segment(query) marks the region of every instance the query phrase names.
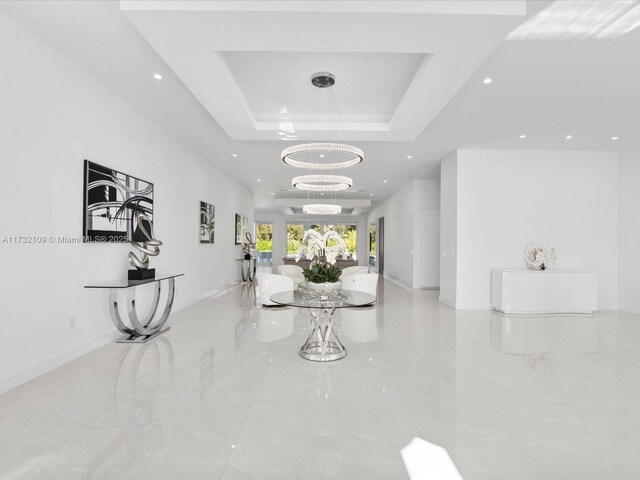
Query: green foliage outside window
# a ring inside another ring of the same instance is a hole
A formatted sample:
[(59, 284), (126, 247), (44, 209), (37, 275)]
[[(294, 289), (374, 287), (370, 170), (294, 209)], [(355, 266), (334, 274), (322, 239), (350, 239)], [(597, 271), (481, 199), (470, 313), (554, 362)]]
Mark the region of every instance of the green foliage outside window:
[(376, 227), (375, 223), (370, 225), (369, 234), (369, 241), (370, 249), (369, 255), (371, 256), (375, 256), (376, 254)]
[(294, 255), (300, 246), (303, 237), (304, 231), (304, 226), (301, 224), (287, 224), (287, 255)]
[[(356, 231), (357, 225), (351, 225), (337, 224), (335, 225), (331, 224), (323, 225), (313, 224), (308, 227), (323, 234), (329, 229), (333, 229), (342, 237), (346, 244), (350, 255), (355, 255), (357, 246)], [(305, 231), (303, 224), (287, 224), (287, 255), (294, 255), (300, 246)], [(328, 246), (333, 246), (336, 240), (330, 240)]]
[(272, 224), (258, 224), (256, 227), (256, 249), (260, 252), (272, 252)]

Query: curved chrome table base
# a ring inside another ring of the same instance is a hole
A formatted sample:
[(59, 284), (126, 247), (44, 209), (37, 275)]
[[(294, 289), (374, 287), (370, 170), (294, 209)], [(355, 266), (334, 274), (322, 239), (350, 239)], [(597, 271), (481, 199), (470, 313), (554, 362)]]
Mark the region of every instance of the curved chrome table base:
[(175, 278), (167, 278), (169, 289), (167, 297), (166, 304), (163, 312), (159, 318), (155, 318), (157, 313), (162, 285), (162, 281), (157, 281), (157, 287), (154, 287), (152, 306), (148, 315), (142, 320), (139, 319), (136, 308), (135, 299), (135, 294), (136, 288), (132, 288), (128, 289), (128, 294), (127, 307), (130, 326), (125, 323), (122, 318), (119, 311), (118, 292), (121, 289), (115, 288), (109, 288), (109, 304), (111, 317), (117, 329), (126, 335), (117, 341), (119, 343), (144, 343), (167, 331), (171, 327), (163, 328), (168, 319), (173, 304), (175, 291)]
[(241, 263), (240, 267), (241, 269), (241, 278), (243, 283), (251, 283), (256, 281), (257, 260), (254, 256), (250, 259), (238, 259)]
[(301, 287), (297, 290), (280, 292), (271, 295), (270, 300), (277, 304), (309, 309), (310, 315), (310, 333), (304, 344), (300, 349), (299, 354), (303, 359), (320, 362), (329, 362), (339, 360), (347, 356), (347, 351), (338, 338), (335, 322), (336, 311), (341, 308), (346, 308), (373, 305), (376, 301), (376, 296), (364, 292), (340, 290), (322, 291), (316, 291)]
[(346, 349), (341, 343), (337, 336), (335, 329), (335, 319), (336, 307), (325, 307), (327, 308), (309, 309), (311, 318), (310, 327), (310, 333), (305, 343), (300, 349), (299, 355), (303, 358), (308, 360), (322, 362), (327, 362), (339, 360), (346, 357), (347, 353)]

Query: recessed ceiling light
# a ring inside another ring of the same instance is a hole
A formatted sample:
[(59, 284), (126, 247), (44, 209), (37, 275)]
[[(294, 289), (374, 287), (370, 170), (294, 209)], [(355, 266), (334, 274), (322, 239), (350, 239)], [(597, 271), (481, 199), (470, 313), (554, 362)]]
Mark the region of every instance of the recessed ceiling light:
[(261, 178), (260, 180), (258, 177), (257, 182), (261, 182)]
[(324, 193), (320, 193), (320, 196), (324, 196)]
[(526, 139), (526, 135), (524, 134), (523, 134), (518, 137), (521, 139)]
[(270, 195), (273, 196), (274, 194), (274, 192), (271, 192)]
[(574, 137), (571, 135), (567, 135), (565, 138), (565, 139), (570, 140)]
[(324, 154), (320, 154), (320, 158), (324, 158), (326, 156)]
[(411, 155), (407, 155), (407, 159), (411, 159), (414, 157)]
[(383, 183), (387, 183), (389, 181), (387, 180), (383, 180)]
[(486, 85), (487, 85), (492, 83), (492, 79), (490, 78), (487, 78), (483, 79), (482, 83)]
[(234, 157), (238, 157), (238, 154), (237, 153), (233, 153), (232, 156), (232, 157), (236, 158)]
[(614, 141), (619, 139), (619, 138), (618, 136), (615, 136), (611, 137), (611, 140), (615, 140)]
[(373, 193), (368, 194), (371, 196), (373, 196)]
[(158, 80), (162, 80), (163, 78), (163, 76), (161, 74), (157, 73), (156, 72), (153, 76), (154, 79)]

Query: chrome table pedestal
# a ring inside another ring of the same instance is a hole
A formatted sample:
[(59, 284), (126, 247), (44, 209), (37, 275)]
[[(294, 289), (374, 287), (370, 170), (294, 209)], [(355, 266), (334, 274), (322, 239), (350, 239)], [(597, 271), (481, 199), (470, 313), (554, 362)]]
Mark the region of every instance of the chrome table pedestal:
[[(172, 308), (175, 291), (175, 278), (185, 274), (157, 276), (156, 278), (138, 281), (127, 281), (98, 285), (89, 285), (84, 288), (100, 288), (109, 290), (109, 307), (112, 320), (117, 329), (126, 335), (116, 342), (121, 343), (144, 343), (167, 331), (170, 327), (164, 328)], [(155, 284), (149, 313), (143, 318), (139, 318), (136, 307), (136, 287), (148, 284)], [(122, 289), (127, 290), (127, 322), (123, 318), (120, 311), (119, 293)], [(161, 313), (158, 312), (163, 281), (167, 282), (168, 290), (166, 301)]]
[(325, 308), (310, 308), (309, 311), (311, 318), (310, 329), (310, 333), (306, 341), (300, 349), (299, 355), (303, 358), (309, 360), (323, 362), (339, 360), (343, 358), (347, 355), (347, 351), (338, 338), (335, 329), (335, 318), (336, 308), (328, 306)]
[(336, 310), (340, 308), (357, 307), (371, 305), (376, 302), (376, 296), (362, 292), (337, 290), (329, 293), (305, 288), (301, 285), (297, 291), (279, 292), (270, 297), (271, 301), (277, 304), (309, 309), (311, 319), (309, 336), (300, 349), (299, 354), (303, 359), (319, 362), (329, 362), (339, 360), (347, 356), (347, 351), (338, 338), (335, 325)]

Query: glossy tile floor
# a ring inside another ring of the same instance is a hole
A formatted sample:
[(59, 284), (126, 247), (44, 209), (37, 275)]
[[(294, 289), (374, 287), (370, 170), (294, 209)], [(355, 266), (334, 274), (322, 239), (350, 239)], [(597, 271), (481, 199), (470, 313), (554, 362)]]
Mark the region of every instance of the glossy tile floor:
[(341, 337), (350, 354), (342, 361), (326, 364), (307, 362), (296, 355), (308, 328), (307, 312), (296, 310), (266, 311), (255, 308), (248, 290), (239, 288), (224, 296), (208, 299), (173, 315), (170, 332), (145, 345), (111, 344), (0, 397), (0, 477), (12, 479), (407, 479), (399, 450), (415, 436), (445, 447), (465, 479), (640, 479), (640, 316), (616, 312), (601, 312), (592, 317), (505, 318), (489, 311), (457, 312), (438, 304), (436, 292), (410, 291), (387, 281), (381, 284), (381, 301), (376, 309), (342, 314)]

